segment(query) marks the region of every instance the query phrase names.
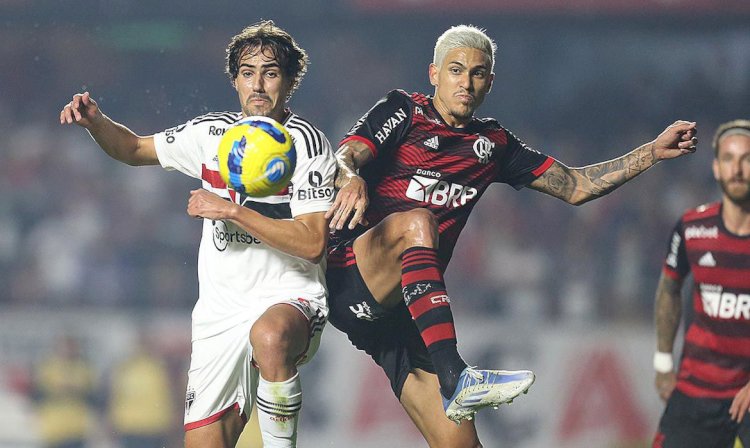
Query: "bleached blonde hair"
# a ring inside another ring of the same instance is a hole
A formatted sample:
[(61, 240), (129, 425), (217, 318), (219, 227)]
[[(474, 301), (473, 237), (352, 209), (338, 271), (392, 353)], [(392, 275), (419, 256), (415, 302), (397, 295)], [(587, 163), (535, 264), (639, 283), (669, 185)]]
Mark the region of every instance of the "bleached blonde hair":
[(485, 30), (472, 25), (458, 25), (452, 27), (447, 30), (437, 39), (434, 50), (433, 63), (435, 66), (440, 67), (449, 51), (456, 48), (471, 48), (479, 50), (488, 55), (490, 59), (490, 72), (494, 72), (494, 63), (497, 46), (493, 40), (487, 36)]

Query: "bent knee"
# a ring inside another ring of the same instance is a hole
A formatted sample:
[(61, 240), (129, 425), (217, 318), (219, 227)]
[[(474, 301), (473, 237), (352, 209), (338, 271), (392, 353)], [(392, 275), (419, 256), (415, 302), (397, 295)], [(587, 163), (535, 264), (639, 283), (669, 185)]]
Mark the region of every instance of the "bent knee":
[(262, 362), (263, 358), (270, 356), (287, 360), (295, 359), (307, 344), (306, 333), (292, 325), (272, 325), (261, 322), (259, 322), (251, 328), (250, 339), (256, 361)]
[(438, 237), (438, 223), (436, 217), (429, 209), (419, 208), (400, 213), (399, 219), (401, 224), (401, 228), (404, 229), (403, 236), (408, 246), (414, 246), (437, 247)]

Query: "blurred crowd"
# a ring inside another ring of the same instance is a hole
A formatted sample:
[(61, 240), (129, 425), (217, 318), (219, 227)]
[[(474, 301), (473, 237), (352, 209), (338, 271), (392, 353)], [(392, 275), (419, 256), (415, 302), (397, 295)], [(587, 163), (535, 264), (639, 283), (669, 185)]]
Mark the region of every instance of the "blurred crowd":
[[(499, 44), (494, 87), (479, 113), (494, 117), (533, 147), (573, 167), (613, 158), (651, 139), (677, 118), (699, 121), (701, 141), (697, 155), (661, 164), (605, 199), (576, 208), (526, 189), (518, 193), (506, 186), (492, 187), (468, 223), (447, 276), (458, 313), (493, 313), (537, 319), (649, 319), (655, 284), (671, 227), (685, 208), (718, 198), (710, 170), (710, 137), (717, 123), (746, 115), (750, 97), (750, 33), (728, 18), (684, 27), (651, 27), (648, 19), (616, 20), (540, 20), (488, 16), (464, 21), (486, 27)], [(200, 182), (155, 167), (132, 169), (107, 158), (82, 129), (58, 124), (58, 112), (73, 93), (89, 89), (107, 114), (142, 134), (157, 132), (210, 110), (237, 110), (236, 97), (223, 72), (223, 52), (229, 37), (256, 17), (235, 18), (231, 22), (202, 21), (199, 17), (114, 20), (88, 28), (81, 19), (68, 22), (49, 16), (6, 23), (0, 30), (4, 42), (0, 105), (0, 191), (0, 306), (60, 308), (83, 306), (123, 309), (191, 309), (197, 295), (196, 263), (200, 224), (184, 213), (189, 190)], [(442, 17), (420, 28), (404, 17), (332, 19), (325, 32), (300, 20), (281, 17), (272, 17), (297, 36), (312, 58), (309, 73), (290, 104), (325, 131), (334, 145), (359, 116), (391, 88), (432, 93), (426, 75), (435, 36), (455, 21)], [(400, 32), (408, 26), (408, 38)]]
[[(351, 10), (346, 1), (328, 0), (252, 5), (253, 13), (237, 10), (236, 2), (151, 2), (98, 0), (79, 8), (51, 8), (49, 2), (0, 1), (0, 59), (0, 288), (0, 407), (7, 423), (0, 430), (0, 447), (13, 427), (24, 428), (19, 410), (33, 405), (39, 433), (22, 429), (8, 446), (18, 447), (22, 437), (37, 437), (47, 446), (85, 446), (85, 439), (98, 441), (93, 446), (180, 446), (181, 398), (189, 347), (189, 313), (197, 297), (197, 245), (202, 225), (185, 214), (188, 193), (201, 182), (155, 167), (132, 169), (107, 157), (80, 127), (59, 125), (58, 112), (74, 93), (89, 90), (107, 115), (144, 135), (157, 132), (212, 110), (238, 110), (236, 95), (224, 73), (224, 49), (230, 37), (258, 18), (271, 18), (291, 32), (309, 53), (312, 65), (290, 105), (324, 131), (334, 145), (370, 106), (392, 88), (433, 93), (426, 76), (435, 38), (452, 24), (469, 23), (485, 27), (498, 44), (494, 87), (478, 114), (496, 118), (529, 145), (575, 167), (613, 158), (651, 139), (676, 119), (698, 121), (700, 142), (697, 154), (661, 164), (602, 200), (575, 208), (536, 192), (499, 185), (489, 189), (464, 230), (447, 275), (454, 313), (525, 323), (632, 322), (646, 326), (652, 319), (653, 295), (671, 229), (684, 210), (720, 197), (711, 173), (711, 136), (718, 123), (750, 115), (750, 32), (742, 15), (711, 16), (707, 14), (607, 16), (405, 13)], [(163, 333), (153, 339), (138, 327), (140, 316), (169, 312), (175, 325), (158, 318)], [(84, 311), (113, 317), (111, 322), (87, 318)], [(7, 318), (6, 310), (25, 316), (19, 323)], [(118, 337), (142, 334), (117, 344)]]

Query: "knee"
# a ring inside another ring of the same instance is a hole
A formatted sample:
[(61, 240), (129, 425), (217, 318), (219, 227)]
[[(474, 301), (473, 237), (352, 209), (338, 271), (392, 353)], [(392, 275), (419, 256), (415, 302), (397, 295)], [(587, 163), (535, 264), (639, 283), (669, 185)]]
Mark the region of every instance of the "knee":
[(402, 222), (403, 236), (407, 247), (420, 246), (437, 248), (438, 242), (438, 223), (436, 218), (432, 212), (423, 208), (419, 208), (402, 213), (400, 219)]
[(270, 363), (286, 363), (290, 362), (298, 356), (300, 351), (297, 346), (303, 344), (297, 334), (298, 333), (290, 323), (277, 321), (271, 322), (260, 320), (252, 327), (250, 334), (250, 341), (253, 348), (253, 356), (257, 363), (262, 365)]

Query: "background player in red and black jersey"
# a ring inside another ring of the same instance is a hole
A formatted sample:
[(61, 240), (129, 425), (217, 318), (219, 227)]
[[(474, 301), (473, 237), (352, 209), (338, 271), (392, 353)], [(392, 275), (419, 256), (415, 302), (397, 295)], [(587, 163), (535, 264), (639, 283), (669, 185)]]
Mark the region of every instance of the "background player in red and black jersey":
[(526, 185), (575, 205), (602, 197), (663, 159), (673, 158), (695, 151), (695, 123), (680, 121), (670, 126), (655, 139), (617, 159), (581, 168), (571, 168), (526, 146), (494, 120), (474, 118), (474, 113), (492, 87), (495, 44), (481, 29), (463, 25), (449, 29), (437, 40), (428, 78), (435, 87), (434, 96), (393, 91), (358, 121), (341, 143), (337, 154), (339, 167), (337, 200), (328, 214), (333, 229), (354, 231), (329, 245), (328, 284), (331, 323), (346, 333), (354, 345), (368, 353), (384, 369), (399, 400), (431, 446), (470, 447), (480, 446), (473, 421), (454, 426), (445, 416), (455, 420), (471, 417), (476, 410), (471, 403), (484, 403), (473, 391), (495, 393), (483, 388), (492, 382), (510, 386), (506, 396), (496, 395), (497, 402), (509, 401), (529, 387), (534, 375), (529, 372), (476, 371), (468, 368), (457, 352), (455, 329), (442, 274), (460, 232), (476, 202), (491, 183), (503, 182), (520, 189)]
[[(670, 240), (669, 250), (656, 293), (655, 319), (657, 331), (657, 351), (654, 358), (657, 391), (667, 403), (653, 446), (657, 448), (732, 448), (737, 435), (745, 447), (750, 446), (750, 326), (750, 120), (737, 120), (720, 125), (714, 138), (713, 174), (723, 192), (721, 201), (687, 211), (676, 225)], [(684, 280), (691, 273), (693, 277), (693, 319), (686, 331), (679, 372), (674, 372), (672, 354), (676, 334), (681, 318), (681, 292)]]

